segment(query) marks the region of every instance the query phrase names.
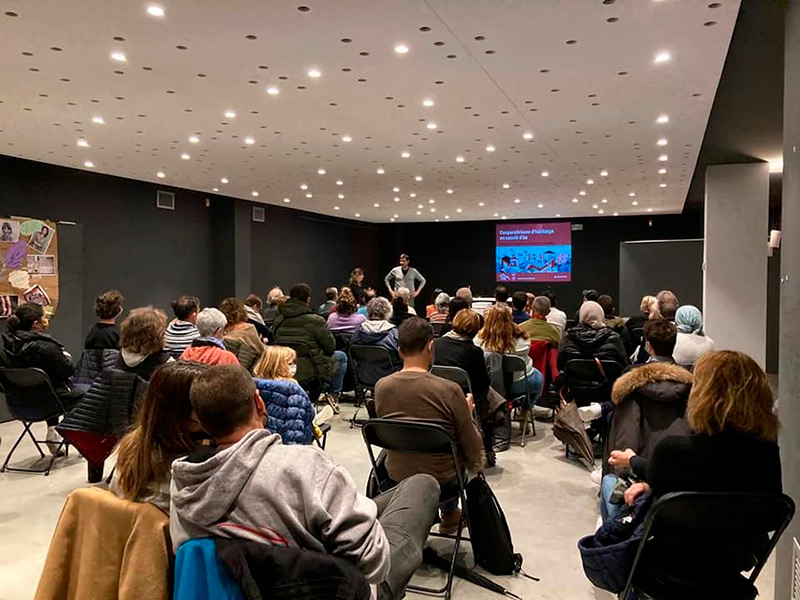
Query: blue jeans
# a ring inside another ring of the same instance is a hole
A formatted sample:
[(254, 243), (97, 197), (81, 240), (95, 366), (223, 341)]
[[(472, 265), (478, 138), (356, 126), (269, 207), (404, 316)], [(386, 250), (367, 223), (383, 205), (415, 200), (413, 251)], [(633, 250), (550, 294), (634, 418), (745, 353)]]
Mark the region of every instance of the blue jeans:
[[(530, 409), (539, 397), (543, 387), (543, 375), (535, 368), (527, 377), (529, 396), (529, 401), (523, 409)], [(512, 383), (507, 391), (509, 397), (515, 398), (524, 395), (526, 390), (525, 378), (520, 380)]]
[(330, 381), (331, 385), (331, 392), (335, 394), (340, 394), (343, 387), (343, 383), (348, 364), (347, 355), (342, 351), (336, 350), (332, 355), (338, 364), (337, 369), (331, 377)]
[(617, 482), (617, 475), (609, 474), (602, 477), (600, 493), (601, 499), (600, 506), (602, 519), (604, 524), (608, 523), (617, 516), (623, 505), (621, 504), (615, 504), (611, 502), (611, 497)]

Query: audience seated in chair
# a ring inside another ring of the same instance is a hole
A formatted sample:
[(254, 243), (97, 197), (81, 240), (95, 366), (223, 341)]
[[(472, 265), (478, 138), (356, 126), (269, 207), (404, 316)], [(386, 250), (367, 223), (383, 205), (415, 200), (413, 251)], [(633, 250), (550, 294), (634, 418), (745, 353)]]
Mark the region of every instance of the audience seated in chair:
[(646, 295), (642, 297), (640, 304), (640, 313), (629, 318), (625, 323), (626, 337), (624, 337), (626, 345), (626, 350), (629, 355), (636, 354), (636, 358), (632, 358), (633, 362), (638, 363), (646, 361), (646, 356), (639, 360), (638, 357), (639, 351), (644, 355), (643, 340), (643, 329), (646, 322), (652, 319), (660, 319), (661, 315), (658, 311), (658, 302), (655, 296), (650, 295)]
[(170, 496), (170, 469), (173, 461), (194, 451), (197, 441), (205, 436), (193, 414), (189, 394), (192, 381), (208, 367), (202, 364), (179, 361), (165, 365), (153, 374), (136, 415), (134, 427), (119, 441), (116, 452), (116, 462), (110, 488), (118, 497), (137, 502), (150, 502), (165, 512), (169, 512)]
[(145, 381), (149, 379), (154, 370), (165, 363), (175, 360), (164, 349), (164, 336), (167, 324), (166, 314), (162, 311), (148, 306), (131, 310), (121, 325), (121, 336), (120, 340), (121, 352), (115, 368), (134, 373)]
[(198, 297), (184, 295), (174, 300), (171, 304), (175, 317), (168, 325), (164, 337), (164, 348), (172, 357), (177, 359), (188, 346), (200, 335), (195, 325), (196, 318), (200, 309)]
[(350, 345), (374, 345), (386, 348), (391, 353), (392, 363), (399, 368), (402, 363), (398, 349), (398, 330), (396, 326), (387, 320), (391, 315), (392, 310), (388, 300), (383, 297), (374, 297), (367, 306), (368, 321), (363, 322), (350, 339)]
[[(525, 371), (515, 372), (509, 389), (504, 390), (507, 398), (515, 398), (525, 395), (527, 381), (530, 405), (521, 407), (523, 411), (533, 410), (533, 417), (548, 419), (554, 415), (552, 410), (535, 404), (541, 393), (543, 386), (543, 374), (534, 367), (529, 354), (531, 343), (524, 331), (513, 322), (511, 311), (501, 304), (489, 307), (484, 312), (484, 325), (475, 338), (476, 345), (480, 347), (485, 354), (516, 355), (525, 362)], [(493, 366), (487, 360), (491, 370), (497, 375), (502, 369), (502, 363)], [(523, 413), (523, 420), (530, 418)]]
[(703, 355), (715, 349), (714, 341), (703, 332), (703, 316), (699, 309), (690, 305), (683, 305), (676, 311), (675, 322), (677, 329), (677, 339), (672, 356), (676, 363), (689, 367), (693, 366)]
[(630, 365), (621, 337), (615, 332), (605, 326), (603, 308), (595, 301), (585, 301), (579, 311), (579, 324), (567, 331), (559, 352), (558, 363), (559, 370), (563, 372), (564, 367), (569, 360), (576, 359), (593, 359), (617, 361), (622, 366)]
[(449, 306), (451, 302), (451, 297), (442, 291), (437, 297), (434, 304), (435, 311), (429, 315), (429, 321), (432, 323), (445, 323), (449, 312)]
[(360, 297), (357, 298), (359, 305), (357, 312), (362, 315), (367, 316), (367, 306), (370, 301), (377, 296), (376, 292), (373, 288), (369, 287), (369, 288), (362, 289)]
[(335, 287), (328, 287), (325, 291), (325, 302), (318, 307), (317, 312), (318, 314), (327, 320), (332, 311), (335, 309), (339, 296), (339, 290)]
[(239, 364), (237, 357), (231, 352), (227, 350), (222, 340), (227, 322), (225, 315), (219, 309), (208, 307), (200, 311), (197, 317), (196, 324), (200, 337), (196, 338), (188, 348), (180, 355), (180, 360), (202, 363), (212, 366), (218, 364)]
[[(69, 411), (77, 402), (83, 394), (82, 390), (74, 388), (71, 381), (74, 370), (71, 356), (64, 346), (46, 333), (50, 322), (49, 317), (42, 306), (37, 304), (25, 303), (19, 305), (7, 320), (7, 331), (2, 336), (2, 348), (0, 348), (0, 366), (12, 368), (40, 368), (46, 373), (65, 410)], [(47, 430), (46, 439), (49, 450), (54, 454), (61, 440), (54, 427), (58, 424), (58, 417), (47, 418)]]
[(263, 302), (259, 296), (251, 293), (247, 297), (244, 302), (245, 310), (247, 314), (247, 321), (255, 327), (258, 334), (261, 338), (268, 338), (270, 334), (269, 328), (267, 326), (262, 315), (263, 306)]
[(505, 308), (508, 308), (509, 291), (506, 285), (502, 284), (496, 286), (494, 293), (495, 305), (501, 306)]
[(566, 329), (567, 319), (566, 313), (565, 313), (557, 307), (557, 295), (553, 292), (548, 290), (542, 293), (541, 295), (547, 298), (550, 302), (550, 311), (547, 316), (547, 322), (555, 326), (558, 330), (562, 338)]
[(545, 296), (536, 296), (533, 302), (533, 312), (532, 317), (519, 324), (520, 329), (527, 335), (530, 340), (543, 340), (557, 347), (561, 340), (561, 335), (557, 327), (546, 320), (551, 311), (551, 307), (550, 300)]
[(437, 287), (432, 291), (431, 296), (431, 303), (425, 307), (426, 313), (426, 318), (430, 320), (431, 316), (436, 312), (436, 299), (438, 298), (439, 294), (444, 293), (442, 289)]
[(513, 294), (511, 299), (512, 309), (512, 319), (515, 324), (519, 325), (531, 318), (531, 313), (526, 311), (528, 304), (528, 295), (524, 292), (518, 291)]
[[(311, 289), (307, 284), (301, 283), (291, 287), (289, 299), (279, 307), (279, 315), (276, 319), (273, 328), (276, 343), (283, 345), (295, 343), (304, 343), (309, 347), (322, 378), (330, 381), (330, 389), (335, 401), (341, 393), (345, 374), (347, 369), (347, 357), (344, 352), (335, 350), (335, 340), (323, 317), (316, 315), (311, 307)], [(298, 361), (296, 379), (302, 383), (313, 378), (315, 374), (311, 361), (301, 356)]]
[(434, 364), (462, 368), (469, 377), (477, 413), (481, 423), (484, 446), (488, 466), (493, 466), (495, 461), (493, 446), (493, 418), (496, 410), (505, 403), (505, 399), (493, 390), (491, 386), (483, 351), (474, 344), (473, 340), (480, 329), (480, 319), (478, 313), (470, 309), (465, 309), (458, 312), (454, 320), (452, 329), (434, 342)]
[(461, 298), (467, 302), (467, 308), (472, 308), (473, 296), (471, 289), (468, 287), (461, 287), (456, 291), (455, 298)]
[(174, 462), (172, 468), (170, 527), (173, 546), (177, 549), (187, 539), (204, 536), (239, 537), (276, 546), (289, 546), (331, 554), (352, 561), (371, 584), (378, 586), (378, 598), (398, 598), (421, 561), (421, 553), (434, 513), (440, 490), (433, 477), (420, 474), (372, 501), (358, 493), (350, 475), (323, 452), (311, 446), (283, 445), (279, 436), (262, 428), (266, 409), (250, 374), (233, 364), (209, 368), (194, 381), (191, 391), (192, 404), (201, 426), (217, 440), (217, 448), (205, 447), (183, 459)]
[(674, 321), (677, 310), (680, 305), (677, 297), (671, 290), (662, 290), (656, 295), (658, 312), (662, 318), (670, 321)]
[(407, 288), (399, 288), (392, 300), (392, 313), (389, 320), (393, 324), (398, 327), (406, 320), (415, 316), (415, 313), (408, 303), (410, 297), (410, 293)]
[[(375, 387), (375, 404), (378, 415), (382, 418), (420, 419), (440, 425), (455, 439), (464, 462), (463, 467), (475, 471), (482, 470), (484, 463), (483, 445), (480, 433), (472, 418), (474, 407), (472, 395), (466, 397), (458, 384), (432, 375), (429, 371), (433, 361), (433, 334), (430, 324), (421, 318), (413, 317), (403, 322), (399, 329), (399, 347), (404, 369), (380, 380)], [(458, 507), (457, 480), (450, 456), (406, 454), (388, 451), (386, 465), (390, 479), (398, 483), (421, 472), (434, 476), (444, 491), (453, 490), (453, 498), (440, 506), (442, 512), (441, 533), (454, 533), (462, 515)]]
[(265, 325), (271, 327), (278, 315), (278, 308), (286, 299), (281, 288), (276, 286), (269, 290), (266, 298), (267, 303), (262, 313)]
[[(256, 386), (266, 406), (268, 417), (267, 429), (280, 435), (284, 444), (310, 444), (313, 437), (319, 438), (323, 435), (315, 425), (315, 410), (307, 394), (294, 378), (297, 370), (297, 354), (291, 347), (272, 345), (266, 347), (263, 355), (254, 368)], [(333, 410), (326, 405), (322, 410), (328, 420), (333, 416)]]
[(322, 318), (327, 318), (327, 325), (331, 332), (352, 335), (367, 318), (363, 315), (357, 313), (357, 306), (356, 301), (349, 288), (345, 287), (339, 296), (335, 305), (335, 309)]
[[(629, 467), (643, 481), (632, 485), (625, 491), (624, 498), (627, 504), (633, 503), (639, 495), (651, 489), (656, 498), (668, 493), (683, 491), (780, 493), (782, 489), (780, 454), (777, 442), (779, 422), (774, 410), (774, 397), (766, 374), (751, 357), (731, 350), (706, 353), (695, 365), (693, 386), (689, 398), (686, 416), (693, 435), (664, 437), (655, 447), (650, 459), (639, 456), (631, 449), (612, 452), (608, 462), (616, 468)], [(687, 580), (695, 577), (707, 580), (713, 577), (737, 577), (740, 572), (749, 570), (753, 564), (733, 564), (712, 555), (699, 555), (692, 547), (671, 545), (669, 536), (658, 537), (650, 545), (645, 562), (654, 567), (669, 561), (670, 571), (684, 571)]]
[(236, 297), (229, 297), (222, 300), (219, 309), (225, 315), (227, 322), (223, 337), (223, 342), (226, 348), (235, 355), (242, 367), (251, 372), (253, 367), (264, 351), (264, 344), (255, 327), (248, 320), (248, 315), (244, 303)]
[(98, 320), (92, 327), (85, 338), (84, 349), (99, 350), (110, 349), (119, 350), (120, 329), (115, 320), (123, 313), (124, 298), (118, 290), (109, 290), (97, 296), (94, 302), (94, 310)]

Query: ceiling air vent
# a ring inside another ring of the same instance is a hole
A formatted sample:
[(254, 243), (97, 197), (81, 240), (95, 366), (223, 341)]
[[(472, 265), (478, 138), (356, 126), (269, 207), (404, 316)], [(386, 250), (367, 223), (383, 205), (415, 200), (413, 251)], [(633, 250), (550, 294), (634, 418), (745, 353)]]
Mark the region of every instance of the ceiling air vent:
[(265, 211), (264, 207), (253, 206), (252, 211), (252, 219), (254, 222), (265, 223)]
[(175, 210), (175, 197), (174, 193), (158, 190), (157, 193), (157, 208), (169, 210)]
[(791, 600), (800, 600), (800, 545), (797, 538), (793, 538), (792, 578), (792, 585)]

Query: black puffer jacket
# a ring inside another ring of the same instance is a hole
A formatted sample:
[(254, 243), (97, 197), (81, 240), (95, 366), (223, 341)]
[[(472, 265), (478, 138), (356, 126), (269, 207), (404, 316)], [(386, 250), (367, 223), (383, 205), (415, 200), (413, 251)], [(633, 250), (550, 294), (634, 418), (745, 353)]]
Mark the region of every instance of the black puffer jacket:
[(30, 331), (19, 331), (3, 333), (2, 340), (3, 350), (1, 354), (4, 365), (10, 368), (40, 368), (47, 374), (56, 393), (61, 395), (70, 391), (70, 378), (73, 374), (72, 357), (63, 345), (47, 334)]
[(620, 335), (608, 328), (595, 329), (585, 324), (581, 323), (566, 332), (566, 337), (560, 349), (558, 359), (558, 368), (562, 372), (567, 362), (574, 359), (594, 359), (616, 361), (623, 367), (630, 364)]
[(74, 383), (79, 384), (86, 384), (91, 385), (94, 381), (103, 371), (114, 367), (120, 354), (119, 350), (111, 349), (84, 349), (75, 369)]

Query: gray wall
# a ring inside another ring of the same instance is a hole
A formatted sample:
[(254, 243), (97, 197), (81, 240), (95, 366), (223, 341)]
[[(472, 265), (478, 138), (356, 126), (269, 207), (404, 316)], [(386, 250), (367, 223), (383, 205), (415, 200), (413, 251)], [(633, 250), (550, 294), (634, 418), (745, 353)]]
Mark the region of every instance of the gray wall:
[(663, 289), (670, 289), (676, 294), (682, 304), (691, 304), (702, 308), (702, 282), (703, 240), (656, 240), (654, 241), (626, 242), (620, 243), (620, 300), (618, 304), (619, 314), (628, 316), (638, 314), (641, 296), (645, 293), (654, 294)]

